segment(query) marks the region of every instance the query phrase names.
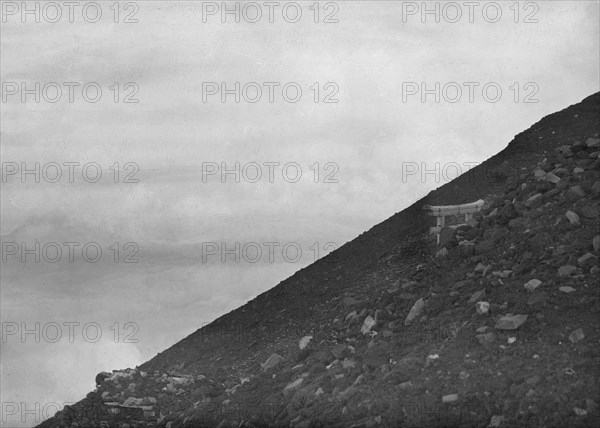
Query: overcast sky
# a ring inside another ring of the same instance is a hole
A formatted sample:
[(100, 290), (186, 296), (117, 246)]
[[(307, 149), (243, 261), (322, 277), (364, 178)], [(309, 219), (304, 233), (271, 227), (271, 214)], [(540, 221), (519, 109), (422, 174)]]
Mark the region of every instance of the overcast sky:
[[(439, 5), (440, 15), (421, 15), (420, 2), (363, 1), (321, 2), (317, 20), (313, 2), (298, 2), (302, 14), (294, 24), (297, 9), (282, 1), (269, 22), (269, 8), (259, 1), (263, 18), (253, 24), (257, 8), (240, 6), (240, 23), (230, 14), (222, 21), (220, 2), (162, 1), (122, 3), (117, 21), (110, 2), (99, 2), (103, 15), (93, 24), (95, 9), (75, 9), (72, 24), (65, 4), (58, 23), (50, 23), (57, 9), (40, 9), (40, 24), (33, 15), (21, 15), (20, 2), (2, 2), (1, 42), (2, 270), (1, 285), (3, 422), (8, 426), (19, 425), (20, 411), (5, 403), (25, 402), (29, 409), (79, 400), (94, 387), (94, 376), (98, 371), (134, 367), (219, 316), (243, 304), (309, 263), (407, 206), (455, 176), (457, 163), (464, 171), (503, 149), (513, 136), (548, 114), (560, 110), (599, 90), (599, 5), (597, 1), (521, 2), (516, 9), (512, 2), (482, 2), (471, 11), (459, 1), (459, 9)], [(103, 251), (97, 263), (84, 260), (81, 249), (86, 243)], [(20, 243), (35, 251), (35, 242), (40, 242), (39, 264), (30, 253), (22, 263)], [(231, 91), (240, 82), (239, 104), (231, 93), (221, 102), (221, 82)], [(241, 249), (221, 262), (220, 242), (233, 250), (237, 241)], [(21, 338), (22, 323), (32, 330), (40, 323), (40, 344), (33, 333)], [(240, 163), (239, 184), (232, 173), (221, 178), (221, 165), (233, 170)], [(22, 168), (34, 169), (40, 163), (39, 184), (34, 174), (22, 175)], [(62, 326), (62, 339), (49, 344), (56, 334), (52, 322)], [(74, 242), (73, 260), (69, 262), (67, 242)], [(95, 326), (102, 328), (101, 338), (93, 344)], [(98, 86), (103, 91), (97, 102), (91, 102)], [(22, 82), (32, 91), (22, 100)], [(440, 172), (421, 177), (421, 169), (436, 170)], [(84, 337), (81, 326), (96, 322)], [(75, 323), (72, 340), (66, 323)], [(72, 181), (66, 162), (74, 162)], [(434, 91), (421, 98), (421, 87)], [(31, 414), (23, 426), (35, 424)], [(63, 177), (54, 179), (59, 164)], [(73, 89), (73, 102), (69, 102), (69, 84)], [(103, 176), (93, 182), (99, 168)]]

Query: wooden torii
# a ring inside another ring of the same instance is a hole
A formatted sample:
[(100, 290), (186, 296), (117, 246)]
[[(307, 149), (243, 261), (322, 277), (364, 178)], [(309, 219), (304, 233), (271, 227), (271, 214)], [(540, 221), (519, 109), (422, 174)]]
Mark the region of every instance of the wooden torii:
[[(464, 214), (466, 223), (472, 218), (473, 214), (480, 211), (484, 205), (484, 200), (481, 199), (474, 202), (465, 204), (458, 205), (436, 206), (426, 205), (422, 208), (427, 211), (429, 215), (437, 217), (437, 225), (430, 228), (430, 234), (436, 234), (437, 238), (437, 245), (440, 241), (440, 234), (441, 230), (445, 225), (445, 217), (450, 216)], [(455, 228), (461, 225), (454, 225), (449, 227)]]

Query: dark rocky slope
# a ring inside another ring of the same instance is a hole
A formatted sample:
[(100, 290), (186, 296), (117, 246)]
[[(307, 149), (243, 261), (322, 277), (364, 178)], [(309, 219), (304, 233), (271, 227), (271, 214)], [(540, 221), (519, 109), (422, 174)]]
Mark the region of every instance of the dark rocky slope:
[[(102, 426), (118, 427), (287, 426), (424, 426), (428, 427), (515, 426), (597, 426), (599, 421), (600, 323), (599, 247), (600, 141), (600, 93), (547, 117), (515, 137), (505, 150), (380, 224), (236, 310), (202, 328), (134, 370), (115, 371), (81, 402), (69, 407), (43, 423), (41, 427)], [(449, 254), (439, 260), (433, 257), (437, 250), (427, 231), (435, 222), (420, 209), (426, 204), (441, 205), (471, 202), (481, 198), (487, 204), (470, 225), (443, 231), (442, 244)], [(410, 323), (405, 320), (416, 303), (424, 303)], [(489, 311), (479, 314), (479, 302), (489, 302)]]

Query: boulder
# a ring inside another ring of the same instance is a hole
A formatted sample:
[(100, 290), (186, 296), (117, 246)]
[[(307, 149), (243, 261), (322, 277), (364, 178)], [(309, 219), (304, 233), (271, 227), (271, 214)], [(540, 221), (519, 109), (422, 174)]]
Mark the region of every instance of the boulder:
[(96, 385), (103, 385), (106, 379), (111, 377), (111, 373), (109, 373), (104, 371), (99, 373), (98, 373), (95, 378)]
[(586, 141), (586, 146), (589, 148), (599, 148), (600, 146), (600, 139), (596, 138), (588, 138)]
[(423, 311), (425, 305), (423, 299), (421, 298), (417, 300), (411, 309), (406, 319), (405, 320), (404, 324), (407, 325), (411, 324), (414, 319), (419, 316), (420, 316)]
[(571, 212), (570, 210), (565, 213), (566, 218), (568, 219), (571, 224), (578, 224), (580, 220), (580, 219), (579, 215), (578, 215), (572, 211)]
[(285, 360), (283, 357), (275, 353), (273, 353), (265, 362), (261, 364), (262, 369), (266, 371), (267, 370), (274, 367), (281, 362)]
[(558, 268), (558, 276), (561, 277), (569, 276), (573, 274), (577, 269), (576, 266), (570, 265), (564, 265)]
[(528, 316), (523, 314), (519, 315), (508, 314), (501, 317), (497, 320), (495, 327), (496, 329), (505, 330), (514, 330), (518, 328), (527, 320)]

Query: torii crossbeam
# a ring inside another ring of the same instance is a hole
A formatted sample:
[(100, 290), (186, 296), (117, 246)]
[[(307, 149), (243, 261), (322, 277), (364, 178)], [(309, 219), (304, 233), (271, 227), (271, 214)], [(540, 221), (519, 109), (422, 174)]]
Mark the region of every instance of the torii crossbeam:
[(456, 205), (436, 206), (426, 205), (422, 208), (427, 211), (429, 215), (437, 217), (437, 226), (430, 228), (430, 234), (437, 234), (437, 242), (439, 245), (440, 239), (440, 234), (441, 230), (445, 225), (445, 217), (450, 216), (464, 214), (466, 223), (472, 218), (473, 214), (480, 211), (484, 205), (485, 201), (480, 199), (474, 202), (465, 204)]

